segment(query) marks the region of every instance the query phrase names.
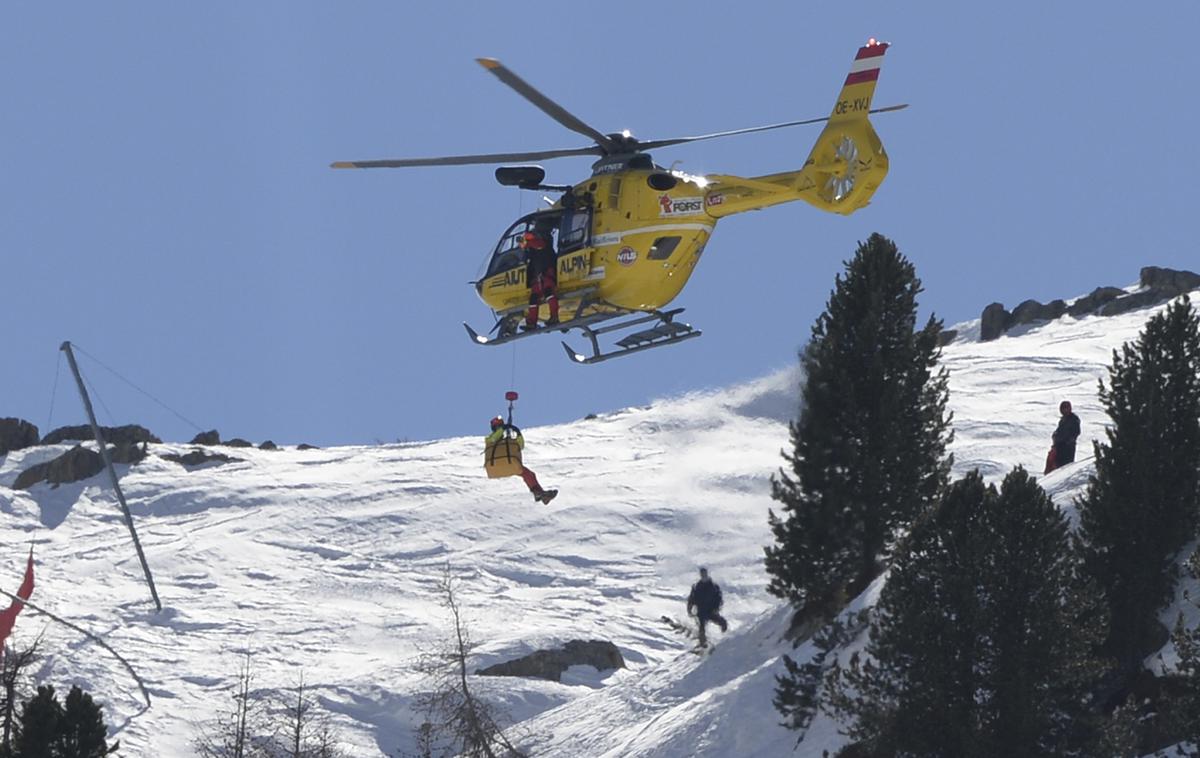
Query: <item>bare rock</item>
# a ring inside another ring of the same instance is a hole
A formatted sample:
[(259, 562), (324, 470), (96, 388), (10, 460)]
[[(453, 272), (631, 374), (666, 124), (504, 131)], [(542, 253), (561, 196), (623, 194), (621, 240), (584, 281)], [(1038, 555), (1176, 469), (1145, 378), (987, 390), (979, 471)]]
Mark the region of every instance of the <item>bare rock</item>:
[(602, 671), (626, 667), (617, 647), (611, 642), (599, 640), (571, 640), (560, 649), (540, 650), (515, 660), (490, 666), (475, 673), (480, 675), (529, 677), (560, 681), (562, 673), (572, 665), (588, 665)]
[(49, 462), (44, 462), (24, 470), (17, 476), (13, 485), (13, 489), (27, 490), (34, 485), (45, 480), (50, 464)]
[(1000, 302), (993, 302), (984, 309), (981, 316), (980, 335), (981, 341), (988, 341), (996, 339), (1004, 333), (1008, 326), (1010, 314)]
[(1125, 295), (1106, 304), (1098, 311), (1101, 316), (1112, 316), (1151, 306), (1169, 298), (1156, 289), (1149, 289)]
[(123, 443), (108, 447), (109, 456), (111, 461), (115, 464), (119, 463), (124, 464), (135, 464), (143, 460), (147, 454), (147, 443), (144, 442), (139, 445), (135, 443)]
[[(144, 442), (159, 443), (163, 441), (140, 425), (131, 424), (118, 427), (100, 427), (103, 436), (106, 443), (140, 443)], [(93, 441), (94, 437), (90, 425), (78, 425), (61, 427), (50, 432), (42, 439), (41, 444), (46, 445), (56, 444), (66, 441)]]
[(1169, 299), (1196, 289), (1200, 288), (1200, 275), (1192, 272), (1149, 266), (1141, 268), (1140, 275), (1140, 282), (1142, 286), (1162, 293), (1162, 299)]
[(1065, 301), (1059, 299), (1043, 304), (1036, 300), (1030, 299), (1021, 303), (1011, 312), (1007, 328), (1017, 325), (1026, 324), (1042, 321), (1049, 321), (1059, 318), (1066, 312), (1067, 308)]
[(0, 455), (4, 455), (11, 451), (27, 448), (38, 444), (39, 434), (37, 427), (31, 423), (21, 419), (9, 417), (10, 418), (0, 418)]
[(162, 458), (169, 461), (178, 463), (186, 467), (193, 467), (212, 462), (221, 464), (243, 460), (223, 454), (200, 449), (195, 449), (185, 454), (162, 454)]
[(204, 432), (200, 432), (191, 440), (189, 444), (198, 445), (207, 445), (211, 446), (220, 444), (220, 436), (218, 430), (215, 429)]
[(938, 347), (944, 347), (952, 342), (958, 335), (957, 330), (951, 329), (944, 329), (939, 332), (937, 342)]
[(258, 446), (260, 450), (277, 450), (278, 446), (274, 442), (270, 440), (266, 440)]
[(302, 450), (321, 449), (317, 446), (306, 443), (302, 443), (297, 446), (297, 450)]
[(76, 444), (75, 447), (49, 462), (36, 465), (20, 473), (14, 484), (14, 489), (28, 489), (38, 482), (46, 481), (52, 484), (58, 484), (79, 481), (97, 475), (104, 467), (103, 460), (99, 453)]
[(1125, 291), (1119, 288), (1106, 286), (1096, 288), (1088, 295), (1077, 300), (1067, 308), (1067, 313), (1073, 317), (1079, 317), (1096, 311), (1106, 304), (1124, 295)]
[(234, 438), (224, 442), (224, 445), (232, 447), (244, 448), (253, 447), (253, 443), (241, 438)]

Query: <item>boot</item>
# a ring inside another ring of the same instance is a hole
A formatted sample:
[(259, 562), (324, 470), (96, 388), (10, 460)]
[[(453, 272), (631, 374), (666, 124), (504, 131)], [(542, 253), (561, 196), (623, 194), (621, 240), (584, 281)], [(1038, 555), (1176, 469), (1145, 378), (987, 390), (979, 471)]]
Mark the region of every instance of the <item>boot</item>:
[(555, 295), (551, 295), (548, 299), (549, 317), (546, 323), (547, 326), (556, 325), (559, 323), (559, 310), (557, 297)]
[(545, 490), (536, 497), (542, 504), (548, 504), (557, 496), (557, 489), (552, 489), (550, 490)]

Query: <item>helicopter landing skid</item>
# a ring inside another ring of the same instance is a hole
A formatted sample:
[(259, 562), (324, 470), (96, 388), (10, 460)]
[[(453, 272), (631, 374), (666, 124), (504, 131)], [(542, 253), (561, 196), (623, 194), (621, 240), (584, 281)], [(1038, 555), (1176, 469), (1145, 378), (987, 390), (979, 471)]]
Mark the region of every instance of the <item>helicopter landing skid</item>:
[[(517, 330), (517, 321), (510, 318), (511, 314), (502, 317), (491, 331), (498, 331), (499, 335), (495, 337), (488, 337), (477, 333), (467, 322), (462, 323), (474, 343), (481, 345), (500, 345), (554, 331), (564, 332), (576, 328), (585, 329), (596, 323), (625, 315), (629, 311), (595, 313), (585, 317), (572, 319), (566, 322), (521, 331)], [(513, 312), (523, 316), (524, 308)]]
[[(576, 363), (592, 364), (650, 349), (672, 344), (701, 335), (701, 331), (686, 323), (674, 321), (674, 317), (685, 309), (679, 308), (668, 311), (655, 311), (618, 323), (593, 328), (589, 325), (576, 325), (591, 341), (593, 355), (586, 356), (575, 351), (563, 341), (563, 346), (569, 358)], [(601, 351), (598, 339), (599, 334), (625, 329), (642, 323), (655, 323), (651, 327), (627, 335), (614, 343), (622, 349), (606, 353)]]
[[(501, 333), (496, 337), (482, 336), (464, 321), (464, 327), (474, 343), (488, 346), (505, 344), (553, 331), (565, 332), (574, 329), (582, 331), (592, 344), (592, 356), (587, 356), (576, 352), (564, 342), (563, 346), (572, 362), (591, 364), (700, 336), (701, 331), (673, 318), (685, 309), (679, 308), (668, 311), (653, 311), (649, 313), (625, 310), (596, 313), (557, 324), (524, 331), (518, 330), (503, 317), (492, 330)], [(598, 335), (625, 329), (641, 324), (652, 324), (650, 327), (627, 335), (614, 343), (622, 349), (605, 353), (601, 351)], [(597, 326), (602, 323), (625, 317), (636, 316), (616, 323)]]

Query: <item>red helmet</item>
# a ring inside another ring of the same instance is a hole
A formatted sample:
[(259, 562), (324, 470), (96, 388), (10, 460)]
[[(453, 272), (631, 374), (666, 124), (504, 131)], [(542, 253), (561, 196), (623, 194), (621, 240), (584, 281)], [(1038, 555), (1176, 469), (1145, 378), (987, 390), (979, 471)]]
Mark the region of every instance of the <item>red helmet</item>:
[(544, 241), (538, 234), (532, 231), (526, 231), (521, 238), (521, 243), (522, 247), (529, 247), (537, 249), (544, 247)]
[(492, 430), (495, 430), (500, 427), (504, 425), (505, 421), (501, 416), (496, 416), (491, 419), (490, 425)]

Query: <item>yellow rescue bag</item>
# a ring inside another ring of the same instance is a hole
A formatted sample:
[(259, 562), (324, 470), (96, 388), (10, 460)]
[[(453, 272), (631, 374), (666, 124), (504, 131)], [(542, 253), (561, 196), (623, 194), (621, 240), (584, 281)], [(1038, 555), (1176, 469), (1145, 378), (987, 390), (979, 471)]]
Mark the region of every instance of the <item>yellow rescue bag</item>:
[(485, 447), (485, 469), (489, 478), (497, 478), (521, 475), (523, 467), (521, 449), (516, 438), (502, 438)]

